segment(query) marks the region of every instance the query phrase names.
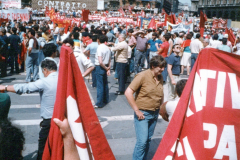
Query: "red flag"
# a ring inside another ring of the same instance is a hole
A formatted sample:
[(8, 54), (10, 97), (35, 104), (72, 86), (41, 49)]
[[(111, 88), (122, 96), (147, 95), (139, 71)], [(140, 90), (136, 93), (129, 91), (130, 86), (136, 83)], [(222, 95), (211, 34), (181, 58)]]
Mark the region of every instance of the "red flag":
[(206, 14), (203, 13), (203, 11), (200, 11), (200, 34), (202, 38), (203, 36), (205, 27), (205, 23), (207, 20)]
[(132, 13), (132, 9), (130, 5), (128, 7), (130, 13)]
[(236, 40), (235, 36), (232, 31), (230, 28), (230, 31), (227, 27), (225, 30), (225, 34), (228, 34), (228, 40), (232, 43), (233, 47), (235, 44), (235, 40)]
[(141, 24), (141, 19), (137, 17), (137, 26), (139, 26), (140, 28)]
[(229, 159), (236, 160), (240, 158), (240, 122), (240, 105), (239, 91), (240, 79), (240, 70), (239, 66), (240, 62), (240, 56), (226, 52), (211, 48), (206, 48), (201, 51), (194, 66), (177, 106), (172, 118), (158, 148), (153, 160), (164, 160), (168, 159), (181, 160), (206, 160), (221, 159), (225, 160)]
[(154, 18), (152, 18), (148, 26), (148, 29), (156, 29), (156, 23)]
[(141, 10), (141, 17), (145, 18), (145, 14), (144, 10)]
[(169, 15), (166, 13), (165, 12), (165, 17), (164, 26), (167, 26), (167, 22), (170, 22), (171, 24), (172, 17), (171, 19), (171, 15)]
[(63, 160), (63, 147), (62, 136), (58, 127), (53, 121), (54, 118), (57, 118), (63, 121), (65, 113), (67, 113), (68, 117), (69, 124), (72, 131), (75, 142), (80, 158), (80, 159), (97, 160), (115, 160), (115, 158), (108, 143), (100, 124), (100, 123), (92, 105), (84, 80), (81, 73), (75, 57), (70, 47), (63, 45), (61, 49), (60, 64), (58, 80), (58, 84), (56, 100), (49, 135), (46, 143), (44, 152), (43, 157), (44, 160)]
[(172, 24), (176, 24), (176, 18), (175, 14), (172, 13), (171, 16), (171, 22)]
[(162, 10), (161, 15), (164, 16), (162, 15), (167, 14), (164, 8), (162, 8)]
[(120, 7), (118, 11), (122, 14), (123, 17), (125, 14), (125, 13), (122, 7)]
[(147, 8), (150, 9), (151, 7), (150, 3), (148, 3)]
[(82, 16), (84, 21), (87, 23), (89, 19), (88, 20), (88, 16), (90, 12), (91, 11), (83, 9), (82, 12)]

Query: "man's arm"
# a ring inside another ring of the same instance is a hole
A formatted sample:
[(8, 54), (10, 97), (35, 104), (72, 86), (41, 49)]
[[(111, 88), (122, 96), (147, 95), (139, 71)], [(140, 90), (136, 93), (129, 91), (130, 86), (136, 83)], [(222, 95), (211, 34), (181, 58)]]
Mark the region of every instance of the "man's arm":
[(101, 56), (98, 56), (99, 65), (107, 71), (109, 70), (109, 67), (106, 67), (104, 63), (103, 65), (102, 58)]
[(157, 42), (155, 45), (159, 53), (162, 53), (163, 49), (164, 48), (159, 48), (159, 44)]
[(170, 64), (168, 64), (167, 69), (170, 79), (171, 79), (171, 83), (174, 85), (176, 85), (176, 81), (175, 83), (172, 73), (172, 65)]
[(138, 117), (139, 120), (144, 119), (145, 119), (144, 115), (138, 108), (133, 95), (134, 93), (134, 91), (130, 88), (128, 87), (125, 92), (125, 95), (130, 105)]
[(90, 67), (81, 75), (84, 77), (85, 77), (91, 73), (94, 69), (96, 67), (93, 66), (91, 67)]

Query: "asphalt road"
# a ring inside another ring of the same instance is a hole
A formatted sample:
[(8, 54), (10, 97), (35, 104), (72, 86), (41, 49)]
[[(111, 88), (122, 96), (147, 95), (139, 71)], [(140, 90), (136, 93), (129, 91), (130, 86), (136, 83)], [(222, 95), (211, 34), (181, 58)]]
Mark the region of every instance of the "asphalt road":
[[(131, 160), (136, 140), (136, 138), (133, 120), (133, 111), (129, 105), (124, 95), (120, 95), (116, 96), (115, 93), (118, 89), (118, 85), (112, 75), (108, 77), (110, 93), (110, 103), (103, 108), (99, 109), (95, 109), (109, 144), (117, 160)], [(39, 124), (41, 120), (40, 115), (40, 98), (38, 93), (18, 95), (14, 93), (8, 93), (11, 98), (11, 106), (9, 114), (9, 118), (17, 125), (21, 128), (24, 133), (25, 139), (25, 145), (23, 153), (24, 160), (35, 160), (37, 155), (38, 134), (40, 130)], [(148, 158), (150, 160), (154, 155), (169, 122), (165, 122), (160, 116), (157, 123), (150, 147)], [(26, 73), (21, 73), (2, 78), (0, 78), (0, 84), (5, 85), (11, 85), (19, 83), (25, 83)], [(96, 88), (92, 88), (87, 79), (87, 85), (95, 101), (96, 101)], [(165, 96), (167, 96), (167, 85), (164, 85)], [(181, 78), (188, 78), (185, 76), (181, 76)]]

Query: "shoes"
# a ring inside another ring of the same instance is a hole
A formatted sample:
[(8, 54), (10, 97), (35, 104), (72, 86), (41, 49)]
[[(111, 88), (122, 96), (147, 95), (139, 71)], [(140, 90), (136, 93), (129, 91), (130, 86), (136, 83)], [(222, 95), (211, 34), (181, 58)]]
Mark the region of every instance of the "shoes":
[(116, 95), (124, 95), (124, 92), (117, 91), (115, 94)]
[(100, 107), (96, 105), (94, 105), (95, 110), (96, 109), (98, 108), (102, 108), (104, 107)]

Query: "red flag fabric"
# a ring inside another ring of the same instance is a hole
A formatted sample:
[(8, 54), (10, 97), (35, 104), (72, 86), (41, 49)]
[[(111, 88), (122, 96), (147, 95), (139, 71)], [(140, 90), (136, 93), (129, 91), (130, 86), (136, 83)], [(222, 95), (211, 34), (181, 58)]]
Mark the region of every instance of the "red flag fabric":
[(172, 24), (176, 24), (176, 18), (175, 14), (172, 13), (171, 16), (171, 22)]
[(144, 10), (141, 10), (141, 17), (145, 18), (145, 14)]
[(120, 7), (118, 11), (122, 14), (123, 17), (125, 14), (125, 13), (122, 7)]
[(62, 136), (59, 129), (55, 123), (53, 122), (53, 118), (57, 118), (63, 121), (65, 113), (67, 113), (67, 116), (72, 133), (75, 141), (76, 147), (78, 151), (80, 159), (89, 160), (116, 160), (112, 152), (102, 129), (100, 123), (90, 100), (86, 86), (75, 57), (70, 47), (63, 45), (61, 49), (60, 64), (58, 80), (58, 84), (56, 100), (49, 135), (46, 143), (44, 152), (43, 157), (44, 160), (63, 160), (63, 147)]
[(169, 15), (166, 13), (165, 12), (165, 17), (164, 26), (166, 26), (168, 21), (169, 22), (171, 23), (172, 17), (171, 19), (171, 15)]
[(233, 47), (235, 44), (235, 39), (236, 41), (235, 36), (230, 28), (230, 31), (227, 27), (225, 30), (225, 34), (228, 34), (228, 40), (232, 43)]
[(161, 15), (164, 16), (162, 15), (167, 14), (164, 8), (162, 8), (162, 10)]
[(156, 29), (156, 23), (154, 18), (152, 18), (148, 26), (148, 29)]
[(130, 13), (132, 13), (132, 8), (129, 4), (128, 8)]
[(239, 96), (240, 76), (240, 70), (239, 66), (240, 60), (240, 56), (226, 52), (211, 48), (206, 48), (201, 51), (194, 66), (177, 106), (172, 118), (158, 148), (153, 160), (187, 160), (211, 160), (216, 159), (231, 160), (236, 160), (240, 158), (240, 122), (240, 100)]
[(202, 38), (203, 36), (205, 27), (205, 23), (207, 20), (206, 14), (203, 13), (203, 11), (200, 11), (200, 34)]
[[(24, 41), (23, 41), (21, 45), (21, 52), (19, 57), (18, 55), (18, 64), (20, 64), (21, 65), (24, 60), (24, 56), (27, 52), (27, 49), (25, 44)], [(27, 35), (25, 33), (22, 33), (26, 35), (22, 35), (25, 36)]]
[(137, 26), (140, 27), (141, 25), (141, 19), (137, 17)]
[(148, 3), (147, 8), (150, 9), (151, 7), (150, 3)]
[(82, 11), (82, 15), (83, 19), (87, 24), (88, 21), (88, 16), (90, 12), (91, 11), (83, 9)]

